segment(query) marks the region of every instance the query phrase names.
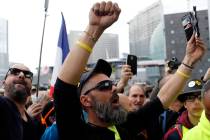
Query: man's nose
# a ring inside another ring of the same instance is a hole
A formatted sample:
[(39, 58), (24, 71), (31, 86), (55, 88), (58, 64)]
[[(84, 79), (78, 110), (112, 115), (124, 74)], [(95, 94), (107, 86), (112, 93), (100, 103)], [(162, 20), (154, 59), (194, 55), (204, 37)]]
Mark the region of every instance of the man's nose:
[(136, 99), (138, 103), (139, 102), (141, 101), (141, 97), (137, 97)]
[(199, 103), (202, 101), (197, 97), (196, 97), (194, 102)]
[(25, 76), (23, 72), (20, 72), (18, 75), (19, 78), (25, 78)]

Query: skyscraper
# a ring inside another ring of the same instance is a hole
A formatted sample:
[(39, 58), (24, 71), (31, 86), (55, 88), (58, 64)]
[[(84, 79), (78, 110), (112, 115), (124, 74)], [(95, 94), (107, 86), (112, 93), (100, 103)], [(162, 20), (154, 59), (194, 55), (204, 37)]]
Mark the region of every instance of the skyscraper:
[(0, 18), (0, 80), (2, 80), (4, 78), (5, 74), (7, 71), (9, 66), (9, 62), (8, 47), (8, 21), (5, 19)]
[[(94, 63), (100, 58), (104, 59), (119, 58), (119, 38), (117, 34), (105, 33), (104, 32), (97, 42), (89, 59), (88, 63)], [(74, 44), (80, 35), (81, 35), (82, 31), (70, 31), (69, 38), (70, 43), (70, 47)]]
[[(181, 21), (181, 17), (185, 15), (187, 11), (192, 11), (194, 7), (190, 7), (189, 2), (187, 7), (190, 8), (181, 11), (171, 10), (167, 11), (163, 4), (160, 1), (155, 3), (149, 7), (145, 10), (141, 12), (129, 22), (129, 35), (130, 53), (134, 54), (141, 57), (147, 56), (155, 60), (169, 60), (173, 57), (177, 57), (180, 62), (183, 58), (185, 53), (186, 40), (185, 33)], [(198, 10), (197, 15), (199, 20), (199, 24), (201, 36), (202, 39), (208, 47), (207, 53), (206, 54), (193, 72), (192, 78), (199, 78), (204, 75), (207, 69), (210, 65), (210, 61), (209, 32), (209, 26), (208, 19), (209, 21), (208, 11), (201, 5), (205, 0), (200, 1), (196, 1), (196, 5)], [(154, 74), (155, 68), (151, 68), (152, 71), (147, 71)], [(210, 1), (209, 3), (209, 10), (210, 8)]]
[[(144, 11), (138, 13), (130, 22), (129, 20), (129, 41), (130, 53), (136, 55), (140, 57), (149, 57), (151, 58), (150, 52), (151, 40), (153, 34), (157, 29), (158, 31), (159, 26), (163, 27), (163, 25), (161, 25), (163, 22), (163, 12), (162, 3), (159, 1), (146, 8)], [(163, 59), (165, 58), (161, 58), (159, 59)]]

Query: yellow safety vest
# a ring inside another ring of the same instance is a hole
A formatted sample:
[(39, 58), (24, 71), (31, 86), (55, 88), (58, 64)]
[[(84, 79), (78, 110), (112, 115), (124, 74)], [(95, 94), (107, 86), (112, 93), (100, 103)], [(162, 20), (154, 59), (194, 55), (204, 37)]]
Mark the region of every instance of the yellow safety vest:
[(182, 136), (183, 138), (184, 134), (187, 134), (185, 133), (189, 131), (190, 130), (183, 125), (182, 126)]

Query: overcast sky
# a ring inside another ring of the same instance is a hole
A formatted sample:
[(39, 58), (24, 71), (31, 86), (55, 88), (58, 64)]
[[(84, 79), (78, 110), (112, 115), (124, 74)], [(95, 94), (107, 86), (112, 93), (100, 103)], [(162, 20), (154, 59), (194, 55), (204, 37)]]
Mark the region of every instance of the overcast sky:
[[(9, 60), (12, 62), (20, 62), (25, 64), (32, 69), (38, 67), (39, 57), (39, 53), (41, 45), (41, 40), (43, 28), (44, 20), (44, 0), (0, 0), (0, 18), (6, 18), (9, 22)], [(54, 65), (56, 50), (57, 43), (59, 32), (61, 17), (60, 12), (62, 11), (64, 15), (66, 21), (67, 31), (74, 30), (79, 30), (83, 31), (87, 25), (88, 19), (88, 15), (90, 7), (98, 0), (49, 0), (48, 16), (46, 20), (46, 24), (44, 40), (42, 56), (42, 66), (50, 65)], [(128, 21), (133, 18), (136, 14), (158, 0), (116, 0), (113, 2), (117, 2), (122, 10), (119, 20), (112, 27), (104, 32), (110, 33), (114, 33), (119, 34), (120, 56), (124, 52), (129, 52), (128, 43)], [(164, 7), (166, 13), (172, 13), (175, 11), (181, 12), (188, 11), (187, 0), (163, 0)], [(196, 9), (207, 8), (207, 0), (191, 0), (189, 8), (196, 4), (202, 5)]]

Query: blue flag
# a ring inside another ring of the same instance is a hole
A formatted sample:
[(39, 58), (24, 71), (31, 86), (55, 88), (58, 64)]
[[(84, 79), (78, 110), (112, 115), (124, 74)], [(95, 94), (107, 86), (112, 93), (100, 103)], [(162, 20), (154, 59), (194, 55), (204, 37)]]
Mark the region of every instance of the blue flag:
[(66, 57), (69, 52), (68, 35), (67, 37), (66, 26), (65, 21), (62, 13), (61, 12), (62, 18), (62, 22), (60, 31), (59, 36), (58, 43), (58, 47), (60, 47), (62, 51), (62, 63), (63, 63)]

